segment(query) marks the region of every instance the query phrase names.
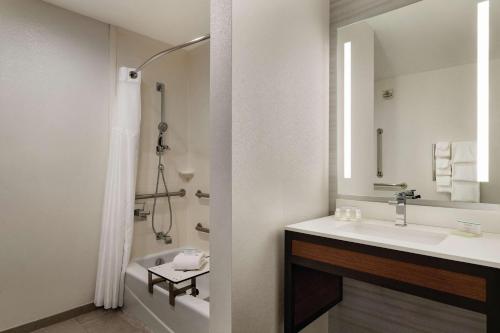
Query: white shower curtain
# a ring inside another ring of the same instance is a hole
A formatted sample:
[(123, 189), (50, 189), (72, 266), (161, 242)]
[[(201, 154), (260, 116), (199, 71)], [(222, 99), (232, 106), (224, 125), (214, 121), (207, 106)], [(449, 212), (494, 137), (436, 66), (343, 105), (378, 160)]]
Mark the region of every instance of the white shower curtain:
[(137, 79), (130, 79), (129, 72), (133, 69), (121, 67), (119, 71), (115, 106), (112, 110), (110, 142), (103, 210), (97, 277), (94, 303), (107, 309), (123, 306), (124, 281), (125, 271), (130, 258), (133, 232), (133, 215), (140, 126), (141, 108), (140, 84), (141, 80), (140, 72)]

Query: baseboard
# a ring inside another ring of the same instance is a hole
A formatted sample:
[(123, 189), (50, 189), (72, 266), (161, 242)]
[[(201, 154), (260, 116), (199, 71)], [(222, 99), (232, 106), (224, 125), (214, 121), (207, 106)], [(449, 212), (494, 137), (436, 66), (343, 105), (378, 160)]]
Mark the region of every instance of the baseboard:
[(0, 333), (27, 333), (59, 322), (64, 321), (88, 312), (95, 310), (97, 307), (92, 303), (74, 308), (52, 316), (41, 319), (19, 326), (2, 331)]

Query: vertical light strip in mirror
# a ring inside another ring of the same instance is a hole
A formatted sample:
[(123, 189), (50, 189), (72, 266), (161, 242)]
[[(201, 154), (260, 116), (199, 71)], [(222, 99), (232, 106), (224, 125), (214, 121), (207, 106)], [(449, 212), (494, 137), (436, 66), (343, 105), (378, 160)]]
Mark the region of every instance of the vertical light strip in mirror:
[(489, 182), (489, 60), (489, 1), (480, 1), (477, 6), (477, 176), (479, 182)]
[(352, 129), (351, 124), (352, 89), (351, 56), (351, 42), (345, 42), (344, 45), (344, 178), (349, 179), (351, 178), (351, 157), (352, 159), (351, 144), (352, 138), (351, 133)]

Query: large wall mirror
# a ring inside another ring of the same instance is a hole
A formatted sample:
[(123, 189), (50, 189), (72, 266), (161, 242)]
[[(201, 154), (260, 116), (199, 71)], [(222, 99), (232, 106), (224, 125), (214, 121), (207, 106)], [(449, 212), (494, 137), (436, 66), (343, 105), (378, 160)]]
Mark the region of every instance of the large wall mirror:
[[(406, 184), (408, 189), (415, 189), (427, 204), (458, 206), (462, 204), (500, 204), (500, 0), (424, 0), (408, 6), (337, 29), (337, 190), (339, 197), (385, 198), (392, 194), (373, 184)], [(389, 187), (385, 189), (397, 191), (400, 187)]]

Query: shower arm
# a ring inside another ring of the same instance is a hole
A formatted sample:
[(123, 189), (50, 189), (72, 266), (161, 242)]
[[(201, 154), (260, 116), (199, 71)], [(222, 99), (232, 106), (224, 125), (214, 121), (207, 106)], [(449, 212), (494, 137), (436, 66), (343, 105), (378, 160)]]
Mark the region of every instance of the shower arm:
[(190, 41), (184, 43), (165, 50), (158, 53), (152, 56), (134, 70), (129, 72), (130, 78), (134, 79), (137, 78), (139, 72), (146, 66), (150, 63), (163, 56), (181, 49), (194, 44), (201, 42), (205, 40), (210, 39), (210, 35), (205, 35), (196, 38)]

